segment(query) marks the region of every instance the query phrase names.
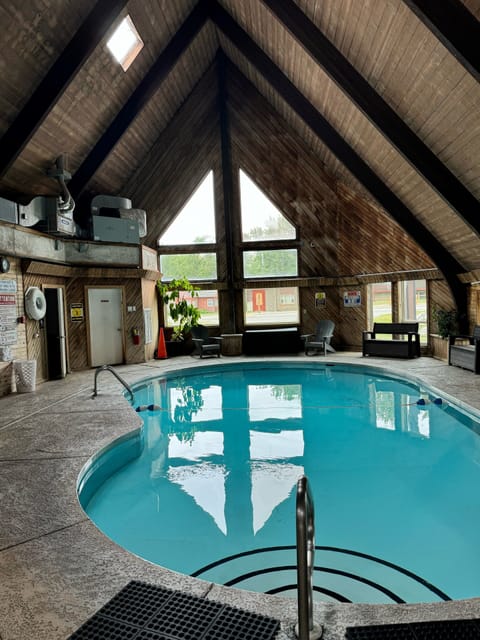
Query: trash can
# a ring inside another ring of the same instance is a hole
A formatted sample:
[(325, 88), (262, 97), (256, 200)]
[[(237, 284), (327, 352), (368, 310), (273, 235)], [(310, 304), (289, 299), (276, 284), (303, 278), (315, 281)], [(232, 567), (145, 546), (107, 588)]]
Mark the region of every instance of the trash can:
[(17, 392), (22, 393), (31, 392), (35, 391), (36, 385), (36, 360), (16, 360), (13, 364), (13, 369)]

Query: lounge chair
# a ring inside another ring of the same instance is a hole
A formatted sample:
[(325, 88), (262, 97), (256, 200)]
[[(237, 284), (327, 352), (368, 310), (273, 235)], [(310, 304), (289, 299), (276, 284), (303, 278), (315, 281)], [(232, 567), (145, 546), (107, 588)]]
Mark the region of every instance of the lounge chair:
[(220, 357), (221, 353), (221, 344), (222, 338), (218, 336), (209, 336), (208, 328), (202, 325), (199, 325), (191, 328), (192, 338), (195, 348), (192, 355), (199, 355), (201, 358), (215, 356)]
[(332, 320), (320, 320), (316, 326), (315, 334), (307, 334), (300, 336), (304, 341), (305, 355), (310, 355), (322, 351), (326, 355), (327, 351), (334, 353), (335, 349), (331, 346), (330, 342), (334, 332), (335, 324)]

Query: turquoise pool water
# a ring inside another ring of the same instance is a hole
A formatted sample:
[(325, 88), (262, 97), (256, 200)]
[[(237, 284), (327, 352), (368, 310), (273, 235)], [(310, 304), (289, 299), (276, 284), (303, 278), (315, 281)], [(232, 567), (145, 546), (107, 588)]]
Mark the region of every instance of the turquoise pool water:
[(246, 589), (291, 595), (295, 592), (295, 489), (298, 478), (306, 473), (312, 486), (316, 512), (315, 598), (328, 601), (381, 602), (414, 602), (480, 596), (480, 424), (476, 418), (459, 410), (415, 384), (385, 375), (372, 368), (314, 363), (275, 363), (230, 364), (189, 369), (144, 382), (135, 388), (135, 404), (144, 419), (143, 430), (122, 439), (98, 454), (85, 468), (79, 481), (79, 499), (90, 518), (105, 534), (136, 555), (174, 570)]

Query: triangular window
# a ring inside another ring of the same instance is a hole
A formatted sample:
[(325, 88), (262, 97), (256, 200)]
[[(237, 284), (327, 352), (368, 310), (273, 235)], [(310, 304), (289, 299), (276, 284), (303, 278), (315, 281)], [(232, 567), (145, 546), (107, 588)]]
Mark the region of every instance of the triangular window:
[(241, 217), (242, 235), (242, 241), (277, 240), (287, 240), (296, 239), (296, 229), (285, 217), (282, 213), (244, 171), (240, 170)]
[(216, 243), (213, 171), (210, 171), (199, 185), (190, 198), (158, 241), (158, 245), (187, 245), (211, 243)]

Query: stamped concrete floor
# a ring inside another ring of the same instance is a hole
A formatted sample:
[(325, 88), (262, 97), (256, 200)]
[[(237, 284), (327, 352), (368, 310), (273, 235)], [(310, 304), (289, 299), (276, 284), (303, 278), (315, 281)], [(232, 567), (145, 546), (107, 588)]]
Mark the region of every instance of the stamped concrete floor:
[[(276, 618), (282, 622), (278, 640), (293, 639), (297, 604), (292, 600), (226, 588), (176, 573), (148, 563), (123, 550), (100, 533), (80, 508), (76, 495), (76, 480), (80, 470), (90, 456), (115, 438), (138, 427), (141, 421), (123, 396), (120, 384), (108, 372), (99, 375), (99, 397), (92, 399), (94, 372), (90, 371), (68, 374), (67, 379), (40, 384), (35, 393), (13, 394), (0, 400), (0, 640), (64, 640), (131, 580), (141, 580)], [(437, 604), (401, 605), (315, 604), (315, 619), (323, 623), (325, 640), (343, 640), (346, 626), (480, 617), (480, 598)], [(337, 354), (326, 361), (376, 365), (395, 372), (405, 372), (431, 386), (444, 398), (455, 397), (460, 403), (480, 411), (480, 377), (430, 358), (404, 361), (371, 358), (365, 360), (357, 354)], [(117, 367), (117, 371), (130, 383), (153, 375), (157, 372), (205, 364), (189, 356), (163, 361), (154, 361), (141, 365)], [(281, 360), (302, 360), (303, 355)]]

